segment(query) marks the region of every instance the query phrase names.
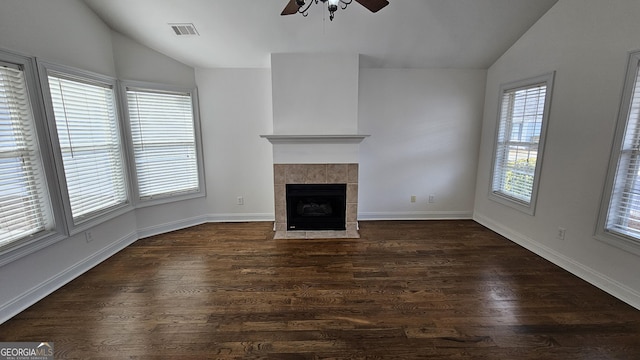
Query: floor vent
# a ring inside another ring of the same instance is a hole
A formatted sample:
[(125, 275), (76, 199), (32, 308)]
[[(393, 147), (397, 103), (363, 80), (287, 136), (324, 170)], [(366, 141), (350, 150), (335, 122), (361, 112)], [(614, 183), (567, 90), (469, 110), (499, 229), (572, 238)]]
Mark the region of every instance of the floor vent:
[(191, 36), (195, 35), (198, 36), (199, 34), (195, 27), (192, 23), (170, 23), (169, 25), (175, 33), (176, 35), (181, 36), (188, 35), (186, 36)]

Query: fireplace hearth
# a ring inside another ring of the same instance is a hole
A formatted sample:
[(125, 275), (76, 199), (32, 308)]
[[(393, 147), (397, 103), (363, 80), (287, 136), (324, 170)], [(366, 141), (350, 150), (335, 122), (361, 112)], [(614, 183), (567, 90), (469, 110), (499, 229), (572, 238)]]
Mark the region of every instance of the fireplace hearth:
[(287, 230), (346, 230), (346, 184), (286, 184)]

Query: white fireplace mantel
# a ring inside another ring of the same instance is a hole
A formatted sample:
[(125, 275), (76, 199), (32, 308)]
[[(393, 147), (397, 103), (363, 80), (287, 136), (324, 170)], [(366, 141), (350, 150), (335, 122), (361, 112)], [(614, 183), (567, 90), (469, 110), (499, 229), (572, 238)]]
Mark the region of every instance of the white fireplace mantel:
[(371, 135), (357, 134), (348, 134), (326, 135), (303, 135), (281, 134), (271, 134), (269, 135), (260, 135), (261, 138), (265, 138), (273, 144), (358, 144)]

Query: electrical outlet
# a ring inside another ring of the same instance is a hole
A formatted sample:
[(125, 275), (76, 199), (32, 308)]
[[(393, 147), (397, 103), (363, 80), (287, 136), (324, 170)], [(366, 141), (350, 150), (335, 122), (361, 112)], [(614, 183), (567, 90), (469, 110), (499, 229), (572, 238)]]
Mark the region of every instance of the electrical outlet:
[(89, 243), (93, 241), (93, 236), (91, 231), (86, 231), (85, 234), (85, 238), (87, 243)]
[(428, 203), (435, 203), (435, 196), (434, 194), (430, 194), (428, 198)]
[(557, 238), (561, 240), (563, 240), (565, 239), (566, 229), (561, 227), (558, 228)]
[(416, 201), (416, 197), (417, 199), (416, 195), (412, 195), (410, 199), (411, 203), (415, 203)]
[(237, 199), (237, 205), (244, 205), (244, 200), (243, 196), (238, 196)]

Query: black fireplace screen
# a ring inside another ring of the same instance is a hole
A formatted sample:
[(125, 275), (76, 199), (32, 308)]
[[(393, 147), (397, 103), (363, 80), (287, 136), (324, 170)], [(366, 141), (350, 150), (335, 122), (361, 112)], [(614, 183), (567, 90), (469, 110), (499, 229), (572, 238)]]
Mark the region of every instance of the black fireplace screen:
[(286, 184), (287, 230), (345, 230), (346, 208), (346, 184)]

